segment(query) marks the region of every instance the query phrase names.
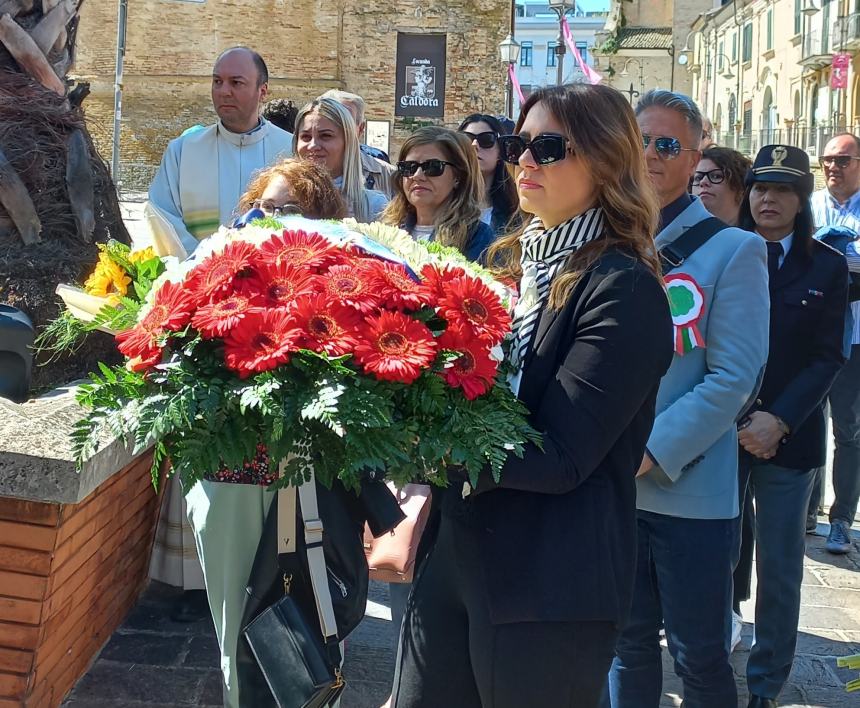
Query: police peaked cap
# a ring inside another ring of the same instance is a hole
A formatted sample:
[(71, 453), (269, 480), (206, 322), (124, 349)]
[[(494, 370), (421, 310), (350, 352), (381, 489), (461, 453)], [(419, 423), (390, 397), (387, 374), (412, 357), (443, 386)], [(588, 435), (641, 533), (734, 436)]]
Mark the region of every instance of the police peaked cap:
[(805, 192), (810, 193), (814, 190), (814, 177), (811, 172), (809, 158), (806, 152), (796, 147), (788, 145), (773, 144), (762, 147), (759, 151), (751, 168), (746, 175), (745, 184), (748, 186), (755, 182), (778, 182), (795, 184)]

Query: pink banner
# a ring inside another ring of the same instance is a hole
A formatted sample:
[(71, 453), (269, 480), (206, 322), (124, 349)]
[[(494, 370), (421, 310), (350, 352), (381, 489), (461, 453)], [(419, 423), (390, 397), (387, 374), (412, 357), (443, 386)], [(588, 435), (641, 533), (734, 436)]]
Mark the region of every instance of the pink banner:
[(573, 40), (572, 34), (568, 23), (565, 16), (561, 22), (563, 35), (568, 48), (576, 60), (580, 68), (584, 74), (588, 82), (593, 85), (601, 82), (603, 77), (600, 73), (596, 71), (584, 61), (580, 53)]
[(525, 97), (523, 93), (519, 82), (516, 76), (513, 64), (509, 64), (509, 75), (512, 85), (516, 92), (520, 106), (525, 102)]
[(846, 89), (848, 81), (848, 71), (851, 61), (851, 55), (847, 53), (837, 53), (832, 55), (832, 70), (830, 84), (831, 89)]

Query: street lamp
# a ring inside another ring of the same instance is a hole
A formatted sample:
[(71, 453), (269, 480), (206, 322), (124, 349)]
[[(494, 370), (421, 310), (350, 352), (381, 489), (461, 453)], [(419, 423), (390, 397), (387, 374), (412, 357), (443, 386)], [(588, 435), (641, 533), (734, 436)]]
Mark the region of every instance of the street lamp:
[(718, 52), (715, 57), (716, 61), (715, 73), (719, 72), (720, 59), (723, 59), (726, 65), (725, 71), (722, 75), (724, 79), (731, 80), (735, 78), (735, 75), (732, 73), (730, 63), (731, 65), (731, 59), (723, 53)]
[(805, 0), (804, 4), (801, 10), (801, 12), (804, 16), (809, 17), (813, 16), (818, 10), (813, 1), (811, 0)]
[(520, 53), (521, 46), (509, 33), (504, 40), (500, 43), (499, 48), (500, 58), (502, 63), (507, 66), (506, 83), (506, 100), (505, 113), (509, 118), (513, 118), (513, 106), (512, 83), (511, 75), (514, 65), (518, 62)]
[(683, 47), (679, 53), (678, 62), (680, 65), (684, 65), (688, 63), (689, 56), (692, 52), (689, 42), (692, 35), (700, 33), (700, 30), (693, 30), (688, 33)]
[[(628, 67), (631, 62), (635, 62), (639, 68), (639, 79), (640, 89), (644, 90), (644, 67), (641, 61), (632, 57), (627, 59), (619, 75), (621, 77), (629, 77), (629, 72)], [(641, 93), (634, 90), (632, 82), (629, 91), (625, 92), (629, 94), (631, 105), (634, 97), (638, 97)]]
[(565, 44), (562, 25), (562, 21), (567, 13), (575, 8), (575, 0), (548, 0), (549, 9), (555, 13), (558, 19), (559, 27), (559, 32), (555, 49), (555, 53), (557, 58), (557, 77), (556, 81), (557, 85), (561, 85), (563, 81), (563, 66), (565, 51)]

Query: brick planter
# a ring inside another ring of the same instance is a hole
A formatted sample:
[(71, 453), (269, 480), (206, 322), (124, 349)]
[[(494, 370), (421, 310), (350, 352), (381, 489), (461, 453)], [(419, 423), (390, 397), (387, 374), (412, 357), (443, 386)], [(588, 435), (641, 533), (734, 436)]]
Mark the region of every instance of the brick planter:
[(146, 585), (148, 564), (159, 504), (150, 479), (150, 453), (132, 457), (122, 444), (114, 442), (95, 455), (78, 475), (67, 451), (69, 427), (81, 412), (73, 401), (73, 388), (19, 406), (0, 400), (0, 708), (51, 708), (59, 705), (124, 618)]

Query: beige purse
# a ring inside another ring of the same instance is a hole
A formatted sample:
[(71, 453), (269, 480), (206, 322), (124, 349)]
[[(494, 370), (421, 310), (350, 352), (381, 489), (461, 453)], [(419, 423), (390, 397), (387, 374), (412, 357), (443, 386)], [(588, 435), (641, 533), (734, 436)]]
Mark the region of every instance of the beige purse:
[(405, 583), (412, 582), (418, 546), (429, 516), (431, 498), (429, 485), (419, 484), (408, 484), (399, 490), (391, 483), (386, 484), (397, 499), (405, 518), (392, 531), (374, 539), (366, 524), (364, 534), (364, 547), (371, 579), (386, 582)]

